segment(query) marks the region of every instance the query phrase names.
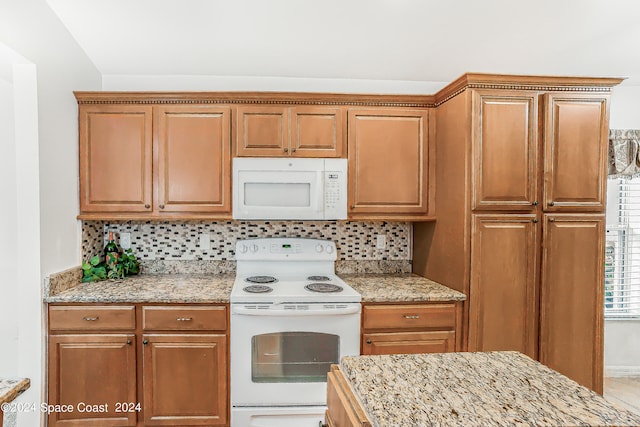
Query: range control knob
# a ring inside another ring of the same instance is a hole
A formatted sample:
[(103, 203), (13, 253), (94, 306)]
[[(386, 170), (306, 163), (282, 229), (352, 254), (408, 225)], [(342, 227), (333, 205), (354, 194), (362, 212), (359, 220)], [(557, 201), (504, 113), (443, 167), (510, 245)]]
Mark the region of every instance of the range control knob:
[(324, 248), (322, 245), (323, 244), (317, 244), (315, 248), (316, 252), (320, 253), (323, 252)]
[(257, 252), (259, 248), (258, 245), (254, 244), (252, 246), (251, 244), (250, 250), (252, 253), (256, 253)]
[(327, 253), (329, 254), (333, 253), (334, 249), (333, 246), (329, 245), (327, 245), (326, 250)]
[(247, 253), (248, 249), (247, 245), (245, 244), (241, 244), (243, 245), (240, 245), (238, 249), (239, 249), (239, 252), (245, 254), (243, 253)]

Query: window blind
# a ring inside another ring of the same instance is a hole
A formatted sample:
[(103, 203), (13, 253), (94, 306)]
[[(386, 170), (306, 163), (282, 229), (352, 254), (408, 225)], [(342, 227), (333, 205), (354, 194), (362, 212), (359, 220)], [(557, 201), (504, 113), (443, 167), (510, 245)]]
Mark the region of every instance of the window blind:
[(605, 293), (604, 297), (605, 311), (605, 317), (609, 318), (632, 317), (640, 317), (640, 178), (620, 179), (609, 181), (608, 190), (609, 191), (607, 209), (605, 257)]

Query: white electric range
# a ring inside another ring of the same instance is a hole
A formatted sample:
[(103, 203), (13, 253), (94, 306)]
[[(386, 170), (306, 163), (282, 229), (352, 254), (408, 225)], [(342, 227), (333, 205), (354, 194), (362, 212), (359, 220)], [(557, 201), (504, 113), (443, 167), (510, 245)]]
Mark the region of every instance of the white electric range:
[(270, 426), (315, 427), (323, 420), (326, 407), (326, 376), (331, 364), (338, 363), (343, 355), (359, 355), (361, 298), (359, 294), (335, 274), (334, 267), (337, 256), (336, 244), (332, 241), (301, 238), (266, 238), (260, 239), (239, 240), (236, 244), (237, 272), (231, 295), (231, 427)]

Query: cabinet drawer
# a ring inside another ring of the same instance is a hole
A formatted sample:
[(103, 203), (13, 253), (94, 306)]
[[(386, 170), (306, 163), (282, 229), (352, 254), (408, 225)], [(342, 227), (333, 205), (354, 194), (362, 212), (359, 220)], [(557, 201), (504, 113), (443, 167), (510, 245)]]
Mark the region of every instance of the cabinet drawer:
[(433, 353), (438, 353), (451, 352), (455, 351), (455, 331), (430, 331), (428, 332), (402, 332), (380, 333), (363, 334), (362, 339), (363, 341), (362, 354), (367, 355), (400, 354)]
[(363, 329), (381, 329), (424, 328), (454, 329), (456, 322), (456, 312), (454, 304), (408, 304), (404, 305), (364, 305), (363, 310)]
[(208, 307), (185, 307), (173, 306), (171, 307), (143, 307), (142, 315), (143, 317), (143, 329), (149, 330), (227, 330), (227, 312), (226, 307), (222, 306)]
[(89, 331), (108, 330), (135, 330), (135, 310), (134, 306), (49, 306), (49, 327), (50, 331), (63, 330)]

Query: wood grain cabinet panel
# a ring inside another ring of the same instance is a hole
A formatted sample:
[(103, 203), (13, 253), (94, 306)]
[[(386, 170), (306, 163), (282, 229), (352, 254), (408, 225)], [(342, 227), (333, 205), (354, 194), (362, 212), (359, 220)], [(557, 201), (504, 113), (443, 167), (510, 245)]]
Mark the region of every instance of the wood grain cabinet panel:
[(193, 331), (225, 331), (227, 328), (227, 320), (228, 316), (226, 307), (222, 306), (208, 307), (178, 306), (151, 306), (142, 308), (143, 330), (170, 330)]
[(79, 110), (79, 126), (80, 186), (80, 212), (151, 212), (152, 192), (152, 107), (135, 105), (80, 105)]
[(551, 93), (544, 96), (545, 118), (544, 149), (544, 191), (543, 198), (545, 211), (581, 211), (604, 212), (606, 200), (606, 190), (608, 139), (608, 96), (584, 95), (569, 93)]
[(235, 148), (235, 154), (240, 157), (344, 157), (346, 145), (344, 141), (346, 123), (343, 118), (343, 107), (304, 106), (298, 107), (274, 106), (240, 106), (237, 110), (237, 134)]
[(461, 303), (434, 302), (432, 303), (413, 303), (407, 304), (369, 303), (363, 304), (362, 317), (361, 346), (361, 353), (366, 355), (375, 354), (424, 353), (462, 351), (460, 327), (462, 311)]
[(49, 309), (49, 329), (52, 331), (117, 331), (128, 330), (133, 331), (135, 328), (135, 306), (51, 306)]
[(604, 258), (605, 219), (604, 215), (590, 214), (551, 214), (545, 215), (543, 243), (540, 317), (540, 361), (581, 384), (601, 394), (603, 385), (603, 333), (604, 263), (600, 261)]
[(538, 221), (535, 215), (497, 214), (495, 215), (473, 215), (471, 242), (471, 272), (469, 316), (470, 320), (469, 340), (468, 351), (518, 351), (537, 359), (538, 318), (537, 303), (539, 228)]
[(348, 181), (349, 215), (355, 217), (360, 214), (401, 214), (427, 215), (429, 207), (429, 168), (430, 154), (428, 142), (429, 112), (425, 110), (369, 109), (371, 110), (349, 110), (348, 141), (348, 158), (349, 176)]
[(174, 426), (225, 425), (227, 421), (227, 343), (225, 335), (196, 334), (158, 335), (148, 334), (143, 336), (144, 417), (146, 426)]
[(474, 209), (509, 210), (531, 210), (537, 202), (538, 144), (538, 94), (533, 92), (473, 90), (472, 94), (473, 164), (472, 201)]
[[(117, 412), (119, 402), (137, 402), (136, 385), (136, 359), (135, 336), (131, 334), (87, 334), (83, 335), (53, 335), (49, 337), (48, 364), (48, 404), (72, 405), (73, 412), (52, 412), (48, 417), (48, 425), (52, 427), (57, 426), (135, 426), (137, 421), (137, 411)], [(87, 404), (92, 411), (85, 411)]]
[(158, 210), (162, 212), (230, 212), (231, 207), (230, 194), (231, 189), (230, 120), (231, 113), (229, 107), (191, 106), (158, 107), (157, 134), (158, 166)]

